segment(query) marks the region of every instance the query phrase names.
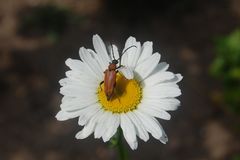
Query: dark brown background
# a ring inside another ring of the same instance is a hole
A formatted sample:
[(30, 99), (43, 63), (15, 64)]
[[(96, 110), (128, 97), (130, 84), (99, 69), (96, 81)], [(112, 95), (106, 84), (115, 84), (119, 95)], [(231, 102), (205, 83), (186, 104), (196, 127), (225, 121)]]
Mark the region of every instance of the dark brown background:
[[(64, 62), (67, 57), (78, 58), (78, 49), (82, 46), (92, 48), (91, 39), (93, 34), (99, 33), (104, 40), (113, 42), (122, 48), (126, 39), (131, 35), (135, 37), (142, 42), (149, 40), (154, 42), (154, 51), (159, 51), (162, 55), (162, 61), (168, 61), (171, 71), (182, 73), (184, 78), (180, 85), (183, 93), (180, 98), (182, 105), (177, 112), (171, 112), (172, 117), (171, 121), (161, 121), (169, 137), (169, 143), (164, 145), (152, 138), (146, 143), (140, 142), (138, 151), (130, 151), (130, 158), (134, 160), (158, 160), (240, 160), (235, 157), (240, 151), (239, 131), (235, 127), (240, 125), (237, 117), (223, 110), (211, 100), (211, 93), (217, 88), (221, 87), (216, 80), (209, 76), (209, 65), (212, 61), (215, 53), (213, 39), (220, 35), (226, 35), (240, 25), (240, 4), (238, 0), (174, 0), (170, 1), (166, 0), (157, 1), (151, 0), (52, 0), (0, 0), (0, 114), (0, 160), (92, 160), (96, 159), (105, 160), (111, 160), (116, 159), (117, 155), (113, 149), (109, 149), (106, 144), (92, 137), (79, 141), (74, 138), (75, 134), (81, 129), (77, 124), (77, 119), (59, 122), (55, 118), (55, 114), (59, 111), (60, 97), (58, 80), (64, 77), (64, 73), (67, 69)], [(25, 24), (27, 17), (37, 14), (46, 13), (45, 18), (34, 17), (35, 25)], [(56, 8), (64, 11), (55, 13)], [(46, 9), (38, 11), (42, 7)]]

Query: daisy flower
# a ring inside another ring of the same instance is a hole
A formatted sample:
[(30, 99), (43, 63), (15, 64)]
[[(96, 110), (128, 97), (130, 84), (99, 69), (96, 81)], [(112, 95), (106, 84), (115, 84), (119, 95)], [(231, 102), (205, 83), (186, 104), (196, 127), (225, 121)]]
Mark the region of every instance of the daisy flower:
[[(122, 53), (126, 52), (121, 56), (116, 45), (112, 45), (110, 54), (108, 54), (105, 44), (98, 35), (93, 35), (93, 44), (95, 51), (81, 47), (79, 51), (80, 59), (66, 59), (66, 65), (71, 69), (66, 72), (66, 77), (60, 80), (61, 87), (60, 92), (63, 96), (61, 105), (60, 106), (61, 110), (56, 115), (57, 120), (62, 121), (74, 118), (78, 118), (78, 124), (84, 128), (76, 134), (76, 139), (84, 139), (93, 133), (95, 138), (102, 138), (104, 142), (109, 141), (116, 133), (118, 128), (120, 127), (127, 142), (134, 151), (138, 146), (137, 136), (144, 141), (148, 141), (150, 133), (156, 139), (165, 144), (168, 140), (167, 136), (157, 118), (165, 120), (170, 120), (171, 116), (167, 111), (172, 111), (177, 109), (181, 102), (175, 98), (182, 94), (177, 83), (182, 80), (181, 74), (175, 74), (167, 70), (169, 65), (164, 62), (159, 63), (161, 57), (159, 53), (153, 53), (152, 42), (147, 41), (142, 45), (133, 37), (129, 37), (126, 42)], [(113, 59), (119, 59), (118, 66), (121, 60), (121, 67), (117, 68), (116, 83), (113, 93), (113, 97), (109, 100), (104, 91), (104, 81), (105, 71)]]

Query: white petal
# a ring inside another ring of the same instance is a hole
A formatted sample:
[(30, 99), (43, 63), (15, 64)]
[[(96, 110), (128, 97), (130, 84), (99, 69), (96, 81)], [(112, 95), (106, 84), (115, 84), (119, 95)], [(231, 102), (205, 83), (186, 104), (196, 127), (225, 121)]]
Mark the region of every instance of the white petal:
[(83, 139), (89, 136), (94, 130), (99, 118), (103, 113), (103, 112), (104, 111), (100, 110), (93, 116), (92, 117), (84, 127), (82, 130), (77, 133), (75, 137), (78, 139)]
[(125, 78), (129, 79), (133, 79), (134, 78), (134, 74), (132, 69), (128, 67), (124, 66), (122, 67), (121, 67), (117, 70), (123, 74)]
[(165, 98), (161, 99), (157, 98), (153, 99), (155, 98), (151, 99), (153, 98), (143, 98), (142, 101), (142, 103), (146, 104), (147, 106), (151, 106), (156, 108), (157, 110), (158, 108), (161, 109), (168, 111), (173, 111), (177, 109), (180, 105), (180, 101), (178, 99), (174, 98)]
[(58, 121), (64, 121), (69, 119), (68, 116), (67, 116), (65, 111), (60, 110), (55, 117)]
[(76, 97), (63, 96), (62, 100), (61, 101), (62, 103), (66, 103), (66, 102), (74, 100)]
[(70, 119), (75, 118), (79, 116), (79, 111), (72, 112), (68, 112), (66, 111), (60, 110), (55, 117), (58, 121), (64, 121)]
[(144, 43), (142, 48), (142, 52), (140, 57), (138, 61), (138, 64), (141, 63), (152, 55), (153, 51), (152, 44), (153, 46), (153, 43), (148, 41)]
[(110, 61), (110, 57), (109, 57), (107, 52), (106, 47), (103, 41), (100, 37), (99, 35), (94, 35), (93, 38), (93, 44), (94, 48), (97, 53), (97, 55), (98, 59), (96, 59), (100, 62), (103, 72), (106, 68), (107, 69), (108, 66)]
[(91, 99), (95, 97), (95, 99), (97, 99), (97, 95), (94, 93), (86, 93), (88, 94), (84, 93), (86, 94), (77, 95), (76, 97), (76, 95), (70, 96), (72, 95), (68, 96), (70, 95), (64, 95), (62, 99), (62, 103), (71, 103), (71, 101), (75, 101), (74, 100), (79, 98), (80, 99), (87, 99), (85, 100), (90, 99)]
[(130, 120), (125, 114), (124, 112), (122, 115), (121, 113), (121, 124), (120, 124), (123, 131), (123, 134), (127, 142), (131, 148), (133, 150), (137, 149), (138, 144), (136, 136), (136, 131), (134, 127), (134, 126)]
[(106, 63), (101, 60), (102, 59), (100, 54), (95, 54), (95, 59), (98, 63), (100, 67), (100, 68), (102, 71), (103, 72), (107, 69), (108, 65), (106, 67)]
[(79, 60), (68, 58), (65, 62), (65, 63), (70, 69), (83, 72), (85, 67), (83, 63), (84, 62), (82, 62)]
[(87, 50), (91, 55), (93, 58), (96, 58), (96, 54), (94, 50), (90, 49), (87, 49)]
[(93, 101), (98, 100), (97, 97), (97, 95), (95, 94), (92, 96), (86, 95), (82, 95), (77, 97), (65, 96), (62, 98), (62, 104), (70, 104), (79, 103), (80, 101), (82, 102), (89, 101)]
[(157, 73), (149, 76), (149, 77), (142, 81), (142, 83), (144, 87), (147, 86), (152, 86), (156, 84), (160, 83), (167, 80), (173, 79), (175, 76), (172, 72), (159, 72)]
[(108, 128), (108, 127), (112, 127), (111, 126), (107, 126), (108, 120), (110, 117), (111, 119), (111, 113), (107, 111), (104, 111), (104, 112), (101, 117), (100, 117), (94, 132), (94, 138), (101, 138), (103, 136), (104, 132), (106, 132)]
[(130, 46), (128, 46), (133, 48), (129, 48), (124, 54), (128, 54), (128, 64), (127, 66), (131, 68), (135, 68), (137, 64), (141, 51), (141, 46), (140, 42), (135, 42)]
[(98, 102), (96, 101), (98, 101), (96, 97), (87, 97), (85, 98), (75, 98), (74, 100), (67, 102), (62, 103), (60, 106), (62, 110), (67, 111), (73, 111), (81, 109), (94, 104)]
[(96, 104), (94, 104), (90, 106), (86, 107), (80, 111), (78, 122), (78, 124), (82, 126), (86, 124), (89, 120), (89, 119), (95, 115), (95, 114), (101, 110), (101, 108), (97, 102)]
[(132, 46), (137, 46), (136, 45), (136, 40), (135, 38), (130, 36), (126, 41), (125, 46), (123, 50), (123, 52), (125, 52), (122, 56), (121, 61), (121, 65), (125, 66), (130, 67), (129, 61), (131, 60), (128, 61), (130, 55), (134, 53), (135, 51), (136, 53), (136, 49), (137, 48), (133, 47), (133, 49), (128, 49), (128, 50), (126, 49)]
[(80, 56), (84, 63), (87, 64), (87, 65), (96, 76), (97, 79), (101, 81), (103, 78), (103, 71), (101, 69), (99, 64), (98, 63), (84, 47), (81, 47), (79, 51)]
[(109, 118), (108, 122), (109, 122), (108, 126), (109, 126), (107, 130), (102, 137), (104, 142), (105, 142), (109, 141), (112, 136), (117, 132), (117, 128), (118, 128), (120, 123), (120, 119), (119, 114), (111, 114), (113, 115)]
[(111, 48), (111, 45), (109, 49), (111, 54), (110, 53), (111, 60), (115, 60), (114, 59), (118, 60), (119, 58), (119, 52), (117, 46), (113, 44)]
[(93, 73), (90, 68), (83, 62), (79, 60), (69, 59), (71, 58), (67, 59), (65, 63), (67, 63), (65, 64), (71, 68), (69, 69), (73, 69), (71, 70), (66, 72), (66, 76), (72, 79), (82, 79), (83, 76), (86, 77), (93, 79), (97, 79), (95, 77), (94, 71)]
[(159, 125), (161, 129), (163, 134), (162, 135), (159, 140), (164, 144), (166, 144), (168, 142), (168, 138), (164, 130), (160, 124)]
[(120, 63), (120, 65), (127, 67), (128, 67), (128, 54), (123, 54), (125, 55), (122, 55)]
[(60, 88), (60, 93), (63, 95), (74, 97), (79, 97), (83, 95), (94, 96), (94, 95), (96, 92), (96, 90), (94, 89), (87, 88), (83, 86), (74, 86), (66, 85), (68, 86), (64, 86)]
[(146, 59), (146, 60), (139, 64), (137, 66), (135, 69), (135, 71), (139, 74), (142, 79), (145, 79), (154, 69), (157, 65), (160, 59), (160, 54), (158, 53), (153, 54), (151, 57), (150, 57)]
[(64, 78), (59, 81), (59, 82), (61, 86), (76, 86), (80, 87), (89, 88), (90, 90), (94, 90), (97, 89), (97, 88), (99, 85), (96, 80), (96, 79), (91, 80), (87, 81), (85, 81), (89, 78), (83, 79), (85, 78), (79, 79)]
[(136, 38), (131, 36), (126, 40), (124, 49), (122, 50), (124, 51), (128, 48), (136, 44)]
[[(95, 104), (88, 106), (84, 108), (80, 108), (79, 110), (71, 111), (66, 111), (62, 110), (59, 112), (58, 113), (56, 116), (57, 120), (62, 121), (69, 119), (75, 118), (80, 116), (80, 118), (83, 114), (84, 117), (82, 118), (87, 117), (85, 114), (85, 112), (90, 111), (93, 113), (94, 111), (99, 109), (99, 107)], [(85, 118), (86, 121), (89, 119)]]
[(181, 91), (178, 86), (179, 85), (173, 84), (160, 83), (160, 84), (154, 86), (150, 88), (151, 87), (146, 87), (143, 91), (143, 96), (146, 98), (166, 98), (170, 97), (168, 98), (176, 97), (181, 95)]
[(183, 78), (184, 77), (180, 74), (175, 74), (174, 78), (170, 80), (164, 81), (167, 83), (176, 83), (180, 82)]
[(157, 139), (161, 139), (160, 138), (162, 135), (162, 131), (159, 125), (155, 120), (157, 120), (153, 117), (149, 116), (146, 114), (145, 114), (138, 110), (136, 110), (134, 111), (137, 116), (138, 116), (145, 128), (149, 133), (151, 133), (152, 136)]
[(85, 74), (84, 73), (80, 71), (76, 71), (70, 70), (65, 73), (66, 77), (73, 79), (79, 80), (80, 78), (81, 80), (81, 75)]
[(102, 59), (101, 54), (97, 54), (94, 50), (90, 49), (87, 49), (93, 58), (96, 60), (100, 67), (102, 73), (103, 72), (106, 70), (106, 65), (104, 60), (104, 62), (100, 59)]
[(162, 119), (166, 120), (170, 120), (171, 116), (170, 114), (163, 110), (159, 108), (156, 109), (155, 107), (149, 106), (145, 104), (140, 104), (142, 105), (139, 105), (138, 109), (144, 113), (149, 114), (151, 116), (152, 116)]
[(157, 125), (158, 123), (158, 125), (160, 128), (162, 132), (162, 136), (158, 139), (164, 144), (166, 144), (166, 143), (168, 140), (168, 138), (161, 124), (154, 118), (153, 120), (154, 120)]
[[(90, 74), (80, 74), (78, 72), (74, 71), (67, 71), (66, 74), (67, 78), (69, 78), (71, 80), (75, 81), (79, 83), (88, 86), (86, 85), (96, 86), (94, 85), (99, 85), (98, 82), (98, 81), (94, 76), (90, 76)], [(88, 73), (87, 70), (85, 71)]]
[(91, 135), (95, 127), (96, 123), (95, 121), (91, 121), (86, 125), (85, 125), (83, 129), (76, 134), (75, 137), (77, 139), (84, 139), (88, 137), (90, 135)]
[(143, 124), (141, 122), (138, 116), (136, 116), (134, 112), (130, 112), (126, 113), (126, 114), (135, 126), (137, 134), (139, 137), (140, 138), (146, 142), (147, 140), (148, 142), (149, 136), (149, 135)]
[(93, 80), (97, 82), (97, 80), (91, 70), (88, 70), (87, 66), (86, 68), (85, 66), (86, 70), (84, 71), (85, 73), (74, 70), (70, 70), (65, 73), (66, 74), (66, 78), (67, 77), (74, 80), (83, 80), (87, 79), (91, 81), (93, 81)]
[(151, 74), (152, 75), (153, 75), (159, 72), (163, 72), (167, 70), (169, 68), (169, 64), (168, 64), (165, 62), (160, 62), (156, 67)]

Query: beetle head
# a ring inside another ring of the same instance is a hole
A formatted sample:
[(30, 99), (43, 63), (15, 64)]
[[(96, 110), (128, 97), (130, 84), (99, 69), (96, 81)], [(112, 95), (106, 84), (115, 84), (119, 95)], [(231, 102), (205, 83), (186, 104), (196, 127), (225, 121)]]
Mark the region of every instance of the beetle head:
[(115, 59), (113, 60), (112, 61), (113, 64), (118, 64), (118, 60)]

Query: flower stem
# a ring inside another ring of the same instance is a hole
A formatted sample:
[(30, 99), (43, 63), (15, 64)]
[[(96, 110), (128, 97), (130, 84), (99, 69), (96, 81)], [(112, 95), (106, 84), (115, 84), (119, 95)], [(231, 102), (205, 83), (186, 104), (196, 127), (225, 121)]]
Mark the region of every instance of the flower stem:
[(124, 147), (123, 140), (123, 136), (122, 131), (119, 127), (117, 135), (118, 137), (117, 147), (119, 154), (120, 160), (127, 160), (128, 159), (127, 156), (127, 152), (125, 148)]
[(111, 141), (111, 146), (116, 148), (118, 152), (119, 156), (119, 160), (127, 160), (128, 158), (127, 151), (124, 146), (123, 141), (123, 134), (121, 129), (119, 127), (117, 131), (117, 132), (113, 138), (112, 136), (110, 143)]

